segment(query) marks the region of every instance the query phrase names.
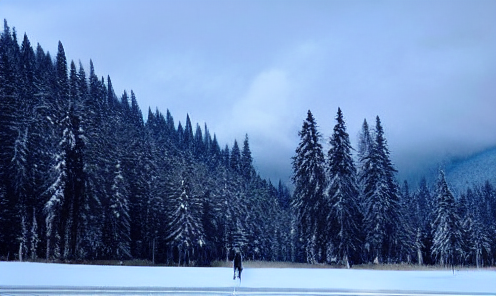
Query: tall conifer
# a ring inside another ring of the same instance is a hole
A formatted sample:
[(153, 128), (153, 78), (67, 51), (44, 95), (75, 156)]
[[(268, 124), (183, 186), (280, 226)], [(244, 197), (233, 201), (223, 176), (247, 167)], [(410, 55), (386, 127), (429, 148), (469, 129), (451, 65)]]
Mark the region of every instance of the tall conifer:
[(435, 210), (435, 218), (433, 224), (433, 229), (434, 233), (433, 238), (432, 253), (437, 259), (439, 264), (447, 266), (453, 266), (461, 261), (464, 254), (462, 246), (462, 228), (460, 219), (456, 205), (455, 199), (446, 181), (444, 172), (440, 170), (437, 186)]
[(325, 212), (321, 212), (326, 208), (326, 203), (324, 199), (325, 179), (323, 149), (321, 143), (321, 134), (318, 132), (315, 120), (309, 109), (307, 116), (299, 133), (300, 141), (292, 161), (293, 171), (292, 180), (295, 188), (292, 205), (295, 214), (296, 224), (296, 236), (295, 247), (297, 254), (295, 254), (296, 260), (311, 263), (317, 262), (319, 249), (323, 251), (325, 247), (325, 239), (323, 238), (326, 220), (325, 217)]
[(329, 201), (329, 211), (327, 214), (327, 231), (329, 239), (333, 246), (334, 254), (343, 261), (346, 266), (350, 267), (349, 262), (360, 247), (359, 234), (359, 229), (361, 226), (361, 219), (358, 204), (358, 189), (356, 181), (356, 170), (353, 161), (351, 151), (352, 149), (341, 109), (338, 108), (334, 130), (329, 142), (330, 146), (327, 157), (327, 173), (328, 183), (326, 191)]

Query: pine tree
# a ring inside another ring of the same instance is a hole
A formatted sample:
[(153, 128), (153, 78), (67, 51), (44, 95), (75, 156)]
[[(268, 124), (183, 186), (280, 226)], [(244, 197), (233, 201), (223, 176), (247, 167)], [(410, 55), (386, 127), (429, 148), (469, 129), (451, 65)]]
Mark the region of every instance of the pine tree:
[(423, 264), (422, 249), (423, 245), (422, 241), (423, 233), (423, 224), (420, 224), (421, 218), (426, 213), (419, 213), (419, 208), (418, 201), (415, 196), (410, 193), (409, 185), (407, 181), (405, 180), (401, 189), (400, 197), (401, 217), (400, 221), (403, 225), (402, 226), (405, 231), (404, 233), (399, 233), (397, 240), (403, 242), (402, 249), (400, 250), (399, 257), (400, 261), (410, 263), (413, 261), (417, 260), (419, 264)]
[(340, 108), (338, 108), (334, 130), (329, 142), (330, 146), (327, 157), (327, 174), (328, 182), (326, 190), (329, 201), (329, 211), (327, 215), (327, 227), (326, 232), (329, 233), (329, 238), (333, 245), (333, 252), (349, 269), (351, 260), (359, 249), (360, 241), (359, 229), (361, 226), (361, 219), (358, 204), (358, 189), (356, 181), (356, 172), (351, 153), (352, 150), (342, 113)]
[(84, 112), (87, 115), (81, 117), (85, 136), (83, 141), (84, 145), (83, 155), (84, 165), (84, 195), (82, 201), (80, 214), (81, 218), (80, 233), (81, 233), (79, 257), (84, 257), (88, 259), (95, 259), (101, 257), (104, 248), (102, 226), (104, 223), (104, 206), (109, 205), (106, 203), (108, 191), (107, 184), (107, 179), (113, 179), (108, 175), (109, 169), (107, 165), (108, 157), (108, 151), (105, 147), (106, 127), (107, 112), (105, 103), (106, 89), (105, 85), (99, 80), (95, 73), (93, 62), (90, 59), (90, 72), (87, 84), (83, 67), (80, 65), (79, 75), (78, 76), (79, 86)]
[(241, 153), (238, 145), (237, 140), (235, 140), (232, 149), (230, 150), (230, 154), (229, 163), (230, 167), (235, 173), (239, 173), (241, 169)]
[(314, 118), (312, 114), (309, 110), (300, 132), (299, 131), (300, 142), (296, 150), (296, 155), (292, 158), (293, 174), (292, 179), (295, 189), (293, 196), (292, 205), (296, 221), (295, 225), (297, 226), (295, 247), (297, 254), (295, 254), (296, 260), (311, 263), (317, 262), (318, 256), (318, 252), (325, 249), (323, 236), (325, 227), (325, 214), (323, 211), (326, 205), (324, 198), (325, 183), (324, 160), (323, 148), (320, 142), (321, 136), (317, 130), (317, 126)]
[(66, 225), (65, 236), (66, 244), (64, 248), (64, 257), (75, 258), (78, 248), (78, 243), (80, 236), (79, 230), (80, 228), (80, 210), (82, 206), (85, 179), (84, 172), (83, 152), (84, 148), (84, 130), (80, 123), (80, 115), (82, 108), (82, 99), (79, 87), (81, 86), (74, 62), (71, 62), (69, 82), (69, 110), (65, 121), (64, 140), (64, 146), (66, 158), (67, 170), (67, 185), (65, 194), (64, 213), (67, 220)]
[(197, 124), (194, 136), (193, 147), (193, 154), (196, 159), (200, 161), (204, 159), (206, 151), (203, 135), (201, 128), (199, 124)]
[(22, 221), (15, 221), (20, 223), (20, 231), (18, 234), (18, 240), (21, 246), (19, 248), (19, 257), (22, 258), (22, 255), (27, 255), (28, 249), (28, 233), (27, 229), (28, 217), (28, 208), (31, 204), (30, 188), (32, 185), (29, 180), (30, 168), (28, 161), (29, 154), (28, 147), (28, 128), (26, 128), (24, 132), (19, 131), (19, 134), (15, 142), (14, 149), (14, 153), (11, 164), (12, 168), (11, 170), (12, 184), (15, 196), (17, 197), (15, 208), (16, 208), (17, 215)]
[(373, 142), (366, 119), (364, 119), (362, 126), (362, 128), (358, 136), (358, 147), (357, 154), (359, 166), (359, 173), (362, 173), (363, 169), (364, 162), (369, 154), (372, 147)]
[(168, 234), (166, 238), (171, 248), (177, 252), (178, 256), (177, 260), (179, 265), (183, 264), (188, 265), (190, 260), (194, 260), (196, 254), (198, 253), (205, 243), (204, 231), (202, 223), (203, 212), (201, 203), (198, 197), (193, 194), (191, 186), (191, 167), (188, 168), (182, 173), (178, 190), (174, 191), (174, 195), (170, 197), (174, 203), (170, 217), (171, 219), (167, 228)]
[(60, 247), (61, 242), (59, 226), (60, 222), (60, 212), (64, 199), (64, 193), (66, 185), (66, 165), (64, 160), (65, 156), (64, 151), (55, 157), (56, 164), (53, 168), (53, 173), (56, 177), (56, 179), (47, 191), (49, 198), (44, 207), (44, 213), (46, 217), (45, 221), (46, 225), (46, 260), (60, 258)]
[(57, 112), (55, 120), (61, 120), (64, 116), (68, 109), (69, 97), (68, 66), (65, 53), (64, 48), (61, 42), (59, 40), (58, 46), (58, 50), (56, 58), (55, 70), (56, 78), (56, 104)]
[(424, 264), (433, 264), (431, 257), (432, 234), (431, 225), (431, 221), (433, 221), (433, 203), (430, 191), (427, 186), (427, 182), (425, 178), (422, 178), (416, 192), (412, 196), (412, 210), (414, 220), (412, 226), (414, 232), (416, 233), (415, 238), (415, 243), (416, 259), (419, 265)]
[(445, 179), (445, 175), (443, 171), (440, 171), (437, 186), (436, 201), (434, 213), (435, 217), (432, 228), (434, 232), (433, 237), (432, 253), (437, 259), (440, 265), (453, 266), (458, 263), (460, 263), (464, 255), (462, 244), (462, 228), (456, 205), (455, 199)]
[(485, 223), (484, 218), (484, 212), (486, 204), (485, 197), (481, 190), (478, 188), (468, 188), (466, 194), (462, 194), (458, 202), (459, 215), (461, 220), (463, 240), (463, 250), (466, 255), (463, 259), (477, 266), (477, 268), (484, 266), (484, 263), (491, 253), (491, 237), (490, 224)]
[(363, 196), (364, 222), (366, 234), (366, 240), (365, 247), (374, 262), (378, 263), (394, 261), (398, 256), (397, 252), (404, 248), (399, 245), (405, 242), (395, 239), (401, 234), (407, 232), (404, 226), (400, 213), (399, 192), (398, 187), (394, 179), (395, 170), (389, 158), (389, 152), (380, 119), (377, 115), (376, 119), (375, 138), (368, 155), (364, 159), (362, 181), (364, 185), (363, 190)]
[(6, 20), (4, 20), (4, 30), (0, 37), (0, 142), (2, 146), (0, 150), (0, 188), (4, 188), (5, 192), (3, 204), (7, 205), (4, 211), (4, 224), (0, 225), (0, 232), (3, 233), (3, 246), (0, 246), (0, 252), (5, 255), (12, 254), (18, 251), (18, 244), (17, 240), (20, 235), (20, 226), (21, 222), (17, 206), (17, 198), (14, 192), (15, 185), (11, 183), (11, 161), (14, 154), (16, 139), (25, 131), (25, 127), (19, 125), (19, 118), (23, 118), (20, 106), (21, 101), (19, 87), (19, 50), (15, 35), (15, 29), (12, 34)]
[(186, 121), (186, 123), (184, 127), (183, 141), (182, 144), (183, 149), (189, 150), (190, 149), (193, 147), (194, 138), (192, 124), (190, 119), (189, 114), (187, 114)]
[(50, 120), (53, 129), (52, 148), (52, 157), (55, 164), (52, 169), (51, 174), (51, 183), (47, 191), (48, 200), (45, 204), (44, 210), (46, 217), (46, 238), (47, 242), (46, 255), (46, 259), (59, 259), (68, 254), (64, 252), (64, 247), (68, 247), (69, 228), (70, 228), (72, 216), (71, 211), (71, 199), (67, 196), (71, 191), (70, 182), (69, 178), (73, 177), (70, 173), (71, 166), (68, 166), (68, 155), (75, 147), (75, 136), (73, 132), (71, 116), (73, 105), (70, 104), (69, 91), (69, 83), (67, 69), (67, 63), (63, 46), (59, 41), (55, 67), (55, 99)]
[(240, 171), (245, 180), (249, 180), (255, 173), (253, 166), (253, 160), (249, 144), (248, 134), (245, 134), (245, 139), (243, 143), (243, 148), (241, 153), (240, 166)]
[(130, 230), (129, 201), (126, 180), (124, 179), (120, 161), (118, 161), (115, 167), (113, 183), (111, 190), (110, 203), (108, 217), (110, 221), (110, 236), (111, 234), (110, 245), (112, 257), (116, 259), (127, 259), (131, 258), (130, 247)]

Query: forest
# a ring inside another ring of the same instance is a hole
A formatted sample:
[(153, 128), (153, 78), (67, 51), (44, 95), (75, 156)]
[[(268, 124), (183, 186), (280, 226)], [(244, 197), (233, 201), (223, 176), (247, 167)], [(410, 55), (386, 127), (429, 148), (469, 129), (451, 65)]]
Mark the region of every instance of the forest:
[(348, 266), (358, 263), (392, 264), (401, 263), (449, 266), (486, 266), (495, 264), (496, 238), (496, 190), (489, 181), (474, 185), (458, 196), (453, 194), (441, 169), (436, 184), (429, 186), (424, 178), (412, 193), (406, 180), (400, 186), (395, 176), (397, 171), (390, 158), (390, 154), (380, 117), (376, 117), (375, 129), (371, 130), (365, 119), (358, 137), (358, 147), (354, 157), (342, 111), (339, 107), (333, 132), (328, 141), (329, 150), (325, 156), (316, 121), (310, 110), (299, 134), (300, 142), (293, 160), (293, 181), (295, 188), (291, 201), (293, 230), (297, 239), (292, 241), (293, 246), (292, 260), (313, 263), (324, 263), (335, 262)]
[(188, 114), (184, 123), (176, 123), (170, 111), (148, 110), (146, 122), (133, 91), (116, 96), (109, 76), (98, 78), (91, 60), (88, 76), (81, 63), (68, 62), (61, 41), (54, 58), (39, 45), (34, 49), (25, 33), (21, 43), (5, 21), (0, 44), (0, 260), (45, 260), (51, 262), (86, 262), (96, 260), (123, 260), (140, 259), (159, 264), (209, 266), (214, 260), (228, 260), (232, 248), (240, 249), (246, 260), (305, 262), (315, 264), (399, 263), (484, 266), (496, 264), (496, 190), (492, 184), (483, 181), (455, 197), (441, 170), (437, 184), (429, 185), (423, 181), (410, 193), (408, 182), (399, 185), (379, 116), (372, 130), (364, 120), (356, 154), (351, 146), (343, 114), (339, 108), (326, 155), (322, 144), (324, 140), (310, 110), (299, 133), (300, 141), (292, 160), (294, 189), (289, 190), (281, 181), (276, 185), (262, 178), (253, 165), (248, 135), (239, 143), (221, 146), (206, 125), (193, 125)]
[(188, 265), (208, 265), (211, 260), (225, 260), (233, 246), (242, 249), (245, 257), (260, 260), (289, 260), (284, 255), (289, 244), (289, 190), (280, 184), (275, 186), (258, 175), (253, 167), (248, 135), (240, 145), (236, 142), (222, 149), (207, 127), (193, 126), (188, 115), (184, 124), (175, 122), (170, 112), (150, 111), (145, 124), (134, 93), (115, 96), (110, 77), (98, 79), (91, 61), (88, 76), (81, 64), (68, 63), (61, 42), (54, 58), (39, 45), (34, 50), (25, 34), (19, 47), (15, 30), (11, 31), (6, 21), (0, 40), (0, 129), (0, 257), (7, 259), (45, 259), (51, 261), (146, 259), (158, 263)]

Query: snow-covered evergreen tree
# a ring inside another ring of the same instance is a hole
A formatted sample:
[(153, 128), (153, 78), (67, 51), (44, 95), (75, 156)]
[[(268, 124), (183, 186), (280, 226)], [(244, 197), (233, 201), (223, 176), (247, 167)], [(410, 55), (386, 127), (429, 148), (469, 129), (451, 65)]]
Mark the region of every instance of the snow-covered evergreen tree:
[(412, 229), (415, 234), (415, 244), (414, 242), (415, 260), (419, 265), (432, 263), (431, 256), (432, 235), (431, 224), (433, 209), (433, 204), (431, 194), (429, 189), (427, 186), (427, 181), (423, 177), (416, 192), (412, 196), (412, 201), (410, 204), (411, 208), (406, 209), (411, 211), (413, 220), (411, 225)]
[(435, 202), (434, 222), (432, 228), (434, 232), (433, 237), (432, 253), (436, 258), (439, 264), (447, 266), (453, 266), (461, 262), (464, 255), (463, 246), (462, 227), (459, 215), (456, 206), (455, 199), (446, 181), (444, 172), (440, 170), (437, 186)]
[(405, 242), (397, 239), (398, 236), (406, 231), (400, 213), (399, 192), (398, 187), (394, 179), (395, 170), (389, 156), (389, 152), (380, 119), (377, 115), (376, 119), (375, 138), (368, 155), (363, 158), (363, 175), (361, 176), (364, 187), (362, 188), (363, 194), (364, 223), (366, 235), (365, 247), (369, 254), (369, 259), (377, 263), (389, 262), (397, 260), (399, 250), (404, 249), (399, 245)]
[(475, 190), (469, 188), (466, 193), (461, 195), (461, 197), (458, 201), (458, 208), (462, 226), (463, 244), (464, 253), (466, 254), (464, 260), (474, 264), (478, 268), (484, 266), (492, 252), (491, 251), (491, 245), (492, 241), (490, 224), (484, 223), (484, 211), (487, 204), (480, 188), (475, 188)]
[(15, 195), (17, 197), (16, 208), (17, 215), (16, 216), (20, 218), (20, 221), (10, 221), (10, 223), (20, 223), (20, 231), (18, 234), (18, 243), (20, 244), (18, 258), (26, 257), (28, 253), (28, 214), (27, 209), (30, 197), (29, 194), (31, 186), (29, 178), (30, 172), (30, 168), (28, 162), (28, 129), (26, 128), (23, 133), (20, 131), (14, 145), (14, 153), (11, 164), (12, 168), (12, 183)]
[(60, 250), (61, 246), (59, 225), (60, 223), (60, 212), (64, 199), (64, 193), (66, 185), (66, 177), (67, 179), (66, 170), (65, 153), (63, 150), (60, 155), (56, 155), (55, 158), (56, 163), (53, 169), (53, 174), (56, 178), (52, 185), (48, 188), (47, 193), (49, 198), (44, 207), (46, 236), (46, 259), (56, 259), (60, 258)]
[(11, 163), (15, 152), (16, 141), (19, 137), (19, 134), (24, 134), (25, 129), (23, 113), (26, 111), (21, 109), (24, 100), (20, 96), (25, 84), (20, 79), (19, 67), (20, 51), (17, 41), (15, 29), (11, 31), (5, 19), (4, 24), (3, 31), (0, 37), (0, 146), (0, 188), (4, 188), (5, 192), (3, 203), (7, 206), (3, 210), (4, 222), (0, 227), (0, 232), (3, 232), (2, 239), (3, 244), (0, 247), (1, 252), (5, 255), (18, 253), (19, 249), (19, 237), (21, 237), (21, 222), (19, 214), (18, 200), (17, 195), (13, 192), (18, 190), (13, 182), (12, 174), (17, 174), (15, 166), (13, 167)]
[(113, 184), (111, 188), (111, 193), (109, 207), (109, 218), (111, 227), (110, 232), (111, 237), (110, 246), (113, 258), (118, 259), (126, 259), (131, 258), (130, 247), (130, 231), (129, 208), (128, 196), (126, 180), (124, 179), (120, 161), (118, 161), (115, 167)]
[(251, 177), (255, 175), (255, 172), (253, 166), (253, 160), (249, 144), (248, 134), (246, 134), (245, 137), (243, 144), (243, 148), (241, 153), (240, 166), (240, 171), (245, 180), (249, 180)]
[(197, 196), (194, 196), (191, 186), (191, 177), (192, 171), (183, 171), (180, 181), (180, 185), (177, 191), (175, 191), (173, 196), (170, 196), (174, 203), (173, 213), (171, 213), (169, 225), (167, 225), (167, 235), (166, 239), (172, 250), (177, 253), (177, 260), (178, 264), (188, 265), (195, 256), (203, 247), (205, 243), (204, 231), (202, 223), (202, 204)]
[(241, 152), (238, 145), (237, 140), (235, 140), (233, 146), (230, 150), (229, 166), (235, 173), (239, 173), (241, 169)]
[(323, 149), (321, 143), (321, 134), (318, 132), (315, 120), (309, 109), (307, 116), (299, 133), (300, 141), (292, 161), (293, 171), (292, 180), (295, 187), (292, 203), (292, 207), (295, 215), (296, 223), (296, 239), (297, 261), (305, 261), (309, 263), (315, 263), (318, 259), (318, 252), (326, 249), (324, 236), (326, 227), (326, 214), (327, 203), (324, 197), (324, 192), (326, 184), (324, 166), (324, 158)]
[(332, 244), (333, 254), (327, 255), (337, 256), (349, 269), (351, 260), (360, 247), (360, 239), (361, 217), (358, 204), (358, 191), (356, 175), (356, 170), (353, 161), (351, 151), (352, 149), (341, 109), (338, 108), (334, 130), (329, 142), (330, 146), (327, 156), (327, 174), (328, 182), (326, 190), (329, 202), (329, 211), (327, 214), (327, 227), (328, 239)]

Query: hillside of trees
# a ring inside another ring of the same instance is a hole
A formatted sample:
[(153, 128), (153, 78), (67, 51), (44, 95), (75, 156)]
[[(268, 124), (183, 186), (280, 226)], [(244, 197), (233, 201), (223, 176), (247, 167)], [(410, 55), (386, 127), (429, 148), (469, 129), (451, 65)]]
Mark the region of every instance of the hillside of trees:
[(34, 48), (25, 34), (21, 43), (5, 21), (0, 38), (0, 260), (41, 260), (61, 262), (141, 259), (169, 265), (209, 265), (212, 260), (228, 260), (231, 248), (240, 248), (245, 259), (254, 260), (341, 264), (349, 266), (362, 263), (401, 263), (484, 266), (496, 264), (496, 188), (489, 182), (482, 182), (455, 197), (441, 170), (436, 184), (429, 184), (424, 180), (410, 193), (408, 182), (398, 183), (381, 121), (377, 116), (373, 130), (364, 120), (357, 149), (351, 147), (343, 113), (339, 108), (330, 138), (324, 139), (310, 110), (299, 132), (300, 140), (292, 160), (294, 192), (290, 192), (280, 181), (276, 186), (261, 177), (254, 169), (248, 135), (241, 142), (222, 147), (206, 125), (193, 125), (188, 115), (184, 123), (176, 122), (169, 111), (149, 110), (145, 121), (133, 91), (116, 96), (110, 77), (98, 78), (91, 60), (88, 75), (81, 63), (68, 62), (61, 42), (54, 58), (39, 45)]
[(222, 148), (206, 126), (193, 125), (188, 115), (184, 124), (175, 122), (170, 112), (150, 111), (145, 123), (134, 93), (125, 92), (119, 97), (114, 93), (110, 77), (98, 79), (91, 61), (88, 76), (82, 65), (67, 61), (61, 42), (54, 58), (39, 45), (34, 50), (25, 34), (19, 46), (15, 30), (11, 30), (5, 20), (0, 43), (0, 259), (42, 259), (62, 261), (108, 259), (145, 259), (159, 263), (208, 265), (211, 260), (225, 260), (231, 247), (239, 247), (248, 258), (260, 260), (288, 260), (285, 249), (289, 244), (289, 190), (280, 184), (276, 186), (258, 176), (253, 166), (248, 137), (239, 145), (237, 141)]

